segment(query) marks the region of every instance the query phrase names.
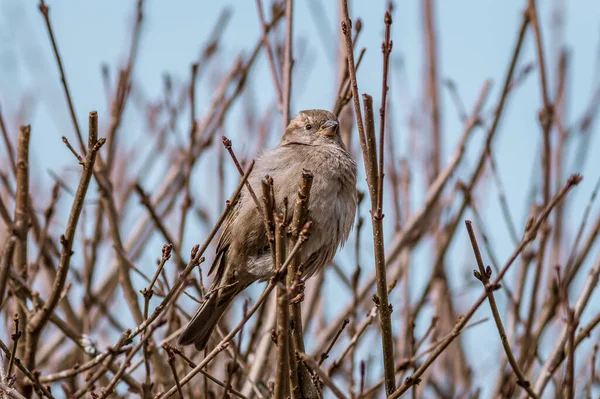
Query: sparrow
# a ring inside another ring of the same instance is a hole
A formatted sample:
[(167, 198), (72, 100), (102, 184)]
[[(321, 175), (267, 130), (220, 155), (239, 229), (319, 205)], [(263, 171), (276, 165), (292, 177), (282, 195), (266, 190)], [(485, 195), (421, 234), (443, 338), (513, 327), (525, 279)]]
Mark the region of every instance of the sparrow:
[[(346, 148), (339, 134), (337, 117), (327, 110), (302, 110), (290, 121), (280, 142), (276, 147), (261, 153), (256, 159), (254, 168), (247, 180), (255, 193), (262, 193), (261, 181), (267, 175), (272, 178), (276, 211), (289, 215), (287, 222), (291, 220), (291, 212), (284, 212), (285, 198), (292, 204), (296, 197), (303, 169), (309, 170), (313, 176), (309, 202), (307, 220), (311, 220), (310, 238), (301, 247), (300, 260), (303, 266), (302, 282), (331, 263), (337, 251), (347, 240), (354, 222), (357, 205), (357, 164)], [(274, 265), (263, 216), (245, 186), (234, 208), (225, 222), (216, 249), (216, 255), (208, 275), (214, 274), (214, 279), (203, 302), (179, 338), (178, 344), (183, 346), (194, 344), (199, 351), (206, 347), (213, 330), (235, 297), (253, 283), (270, 279), (274, 273)]]

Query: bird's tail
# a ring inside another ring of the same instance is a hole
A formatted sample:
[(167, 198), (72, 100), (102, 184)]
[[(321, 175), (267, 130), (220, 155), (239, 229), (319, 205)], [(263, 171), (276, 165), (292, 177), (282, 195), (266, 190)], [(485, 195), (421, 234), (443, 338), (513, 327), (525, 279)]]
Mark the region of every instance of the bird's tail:
[(183, 346), (187, 345), (194, 344), (197, 350), (201, 351), (205, 348), (215, 327), (231, 303), (234, 298), (240, 290), (234, 286), (230, 286), (221, 291), (217, 290), (210, 294), (202, 304), (190, 321), (178, 340), (178, 344)]

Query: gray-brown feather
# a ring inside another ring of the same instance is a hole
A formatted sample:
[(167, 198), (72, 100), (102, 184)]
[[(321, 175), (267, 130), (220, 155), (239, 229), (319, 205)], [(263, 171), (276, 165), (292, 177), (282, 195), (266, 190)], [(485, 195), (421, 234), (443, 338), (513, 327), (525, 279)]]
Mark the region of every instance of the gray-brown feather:
[[(353, 226), (357, 203), (356, 181), (357, 177), (357, 165), (345, 148), (338, 134), (332, 135), (320, 134), (316, 129), (327, 121), (336, 120), (333, 114), (320, 110), (303, 111), (291, 121), (279, 145), (273, 149), (263, 152), (257, 159), (248, 181), (257, 195), (261, 194), (261, 181), (267, 175), (273, 177), (275, 200), (278, 211), (283, 211), (284, 198), (288, 199), (289, 206), (287, 214), (291, 220), (295, 200), (303, 169), (311, 170), (313, 179), (307, 217), (313, 222), (309, 239), (303, 246), (300, 259), (304, 265), (304, 278), (308, 278), (331, 262), (339, 247), (345, 243)], [(248, 191), (244, 188), (234, 210), (224, 225), (216, 250), (217, 255), (209, 272), (215, 274), (210, 295), (226, 297), (218, 303), (230, 303), (232, 292), (237, 293), (256, 281), (269, 279), (273, 273), (273, 262), (268, 247), (268, 241), (264, 221)]]

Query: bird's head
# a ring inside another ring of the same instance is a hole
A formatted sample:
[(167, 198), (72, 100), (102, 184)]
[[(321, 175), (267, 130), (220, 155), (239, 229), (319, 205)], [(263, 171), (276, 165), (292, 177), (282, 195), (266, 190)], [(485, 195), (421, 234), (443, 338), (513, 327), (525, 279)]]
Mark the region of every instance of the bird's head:
[(283, 143), (296, 143), (310, 145), (330, 144), (335, 143), (343, 146), (339, 133), (337, 117), (332, 113), (328, 111), (315, 109), (316, 110), (305, 110), (301, 111), (292, 119), (287, 127), (282, 140)]

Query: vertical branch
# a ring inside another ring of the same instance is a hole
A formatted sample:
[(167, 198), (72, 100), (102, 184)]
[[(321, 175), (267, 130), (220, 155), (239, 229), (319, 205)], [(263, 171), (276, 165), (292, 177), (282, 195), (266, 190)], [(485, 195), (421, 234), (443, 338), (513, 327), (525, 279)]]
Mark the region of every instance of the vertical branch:
[(384, 18), (385, 30), (385, 36), (382, 44), (383, 62), (383, 68), (382, 89), (380, 111), (380, 125), (379, 148), (379, 154), (377, 202), (377, 211), (378, 217), (383, 217), (382, 211), (383, 203), (383, 189), (384, 165), (384, 139), (386, 115), (388, 84), (388, 74), (390, 53), (391, 53), (393, 43), (390, 38), (392, 19), (390, 10), (386, 10)]
[(488, 266), (484, 268), (484, 263), (478, 245), (471, 221), (467, 220), (465, 223), (479, 270), (474, 272), (475, 277), (482, 283), (487, 293), (487, 297), (500, 337), (501, 341), (508, 359), (508, 361), (517, 377), (517, 384), (527, 391), (530, 397), (537, 399), (538, 397), (531, 388), (531, 383), (528, 381), (518, 365), (509, 343), (500, 315), (496, 302), (494, 294), (495, 287), (490, 284), (490, 278), (493, 270)]
[[(358, 89), (353, 52), (353, 46), (351, 34), (351, 21), (349, 17), (348, 0), (342, 0), (343, 19), (341, 25), (344, 36), (355, 112), (367, 178), (371, 200), (371, 216), (372, 220), (377, 288), (377, 304), (379, 308), (386, 392), (390, 395), (395, 389), (394, 363), (393, 348), (393, 339), (391, 323), (391, 309), (388, 303), (388, 298), (385, 263), (385, 258), (382, 220), (384, 215), (377, 212), (377, 206), (379, 202), (377, 195), (377, 184), (378, 174), (384, 171), (378, 171), (372, 101), (370, 96), (363, 95), (367, 126), (367, 134), (365, 134), (365, 127), (363, 123), (358, 96)], [(384, 87), (386, 82), (384, 77)]]
[(109, 128), (107, 134), (108, 148), (106, 162), (109, 176), (114, 165), (116, 149), (116, 134), (121, 124), (122, 118), (131, 87), (131, 77), (139, 45), (141, 33), (141, 26), (143, 19), (143, 0), (137, 0), (135, 16), (135, 21), (132, 32), (128, 58), (126, 68), (120, 71), (118, 75), (115, 95), (111, 105)]
[(14, 314), (13, 320), (15, 327), (15, 333), (10, 336), (13, 341), (13, 346), (8, 365), (6, 373), (6, 379), (8, 380), (12, 379), (12, 374), (13, 368), (15, 361), (16, 354), (19, 339), (23, 333), (19, 328), (19, 319), (18, 314)]
[[(395, 390), (393, 342), (393, 337), (391, 323), (391, 306), (388, 302), (388, 293), (385, 262), (385, 256), (383, 230), (383, 219), (384, 215), (377, 209), (378, 200), (376, 196), (374, 184), (371, 191), (371, 214), (372, 224), (376, 273), (377, 295), (374, 295), (374, 301), (379, 310), (381, 331), (386, 391), (389, 394)], [(375, 143), (375, 134), (372, 99), (370, 96), (365, 94), (363, 98), (365, 110), (365, 115), (367, 142)], [(379, 179), (378, 175), (384, 172), (379, 171), (376, 162), (376, 152), (373, 146), (369, 158), (371, 165), (370, 169), (373, 177)]]
[(285, 10), (286, 26), (285, 46), (284, 50), (283, 77), (283, 130), (285, 130), (290, 119), (291, 82), (293, 63), (292, 55), (293, 19), (293, 0), (286, 0)]
[[(559, 201), (560, 202), (572, 188), (578, 184), (582, 179), (580, 175), (575, 174), (570, 177), (567, 182), (544, 209), (538, 218), (530, 222), (522, 239), (498, 274), (494, 280), (489, 283), (492, 288), (499, 288), (499, 284), (513, 263), (530, 242), (534, 240), (540, 228), (546, 221), (550, 213)], [(423, 374), (439, 355), (446, 349), (465, 327), (475, 312), (483, 303), (487, 297), (487, 288), (479, 297), (470, 309), (458, 320), (450, 334), (446, 336), (419, 367), (414, 374), (406, 379), (401, 387), (388, 397), (388, 399), (395, 399), (399, 397), (411, 387), (419, 383)], [(549, 374), (544, 371), (540, 374), (545, 377)], [(553, 362), (552, 358), (549, 358), (546, 363)], [(539, 394), (538, 389), (534, 389)], [(561, 342), (557, 343), (560, 344), (565, 345)]]
[(282, 110), (283, 104), (283, 98), (281, 86), (280, 81), (278, 77), (277, 71), (272, 49), (267, 35), (268, 31), (267, 24), (265, 20), (264, 15), (262, 4), (262, 0), (256, 0), (259, 17), (262, 29), (262, 41), (265, 53), (267, 57), (268, 63), (273, 81), (276, 92), (277, 104), (279, 109)]
[(27, 263), (27, 237), (29, 229), (29, 220), (28, 216), (29, 212), (29, 155), (30, 125), (21, 127), (18, 135), (17, 158), (17, 181), (14, 223), (15, 232), (17, 239), (14, 255), (14, 265), (17, 271), (22, 274), (26, 273)]
[[(292, 381), (297, 383), (291, 387), (291, 397), (296, 398), (313, 397), (306, 394), (312, 391), (314, 386), (311, 381), (310, 375), (302, 362), (298, 362), (295, 356), (296, 352), (305, 353), (305, 348), (304, 341), (301, 309), (301, 305), (304, 295), (302, 291), (303, 287), (300, 281), (302, 275), (301, 254), (301, 250), (290, 263), (288, 269), (286, 279), (286, 283), (289, 294), (293, 299), (290, 305), (290, 325), (292, 333), (292, 339), (290, 343), (290, 370)], [(299, 239), (301, 231), (306, 221), (313, 176), (311, 172), (307, 170), (302, 170), (302, 179), (298, 191), (291, 226), (291, 235), (290, 248), (293, 248)]]
[[(173, 244), (165, 244), (162, 249), (162, 256), (156, 271), (148, 287), (140, 291), (144, 297), (144, 320), (147, 320), (149, 309), (149, 303), (154, 293), (153, 287), (164, 268), (166, 261), (170, 259), (173, 248)], [(147, 398), (151, 397), (151, 390), (153, 386), (150, 374), (150, 361), (149, 363), (150, 352), (149, 341), (142, 338), (145, 342), (143, 346), (143, 355), (146, 372), (146, 379), (144, 383), (142, 383), (143, 397)], [(169, 364), (172, 368), (171, 359), (169, 355)], [(144, 336), (149, 332), (146, 330), (143, 333)]]
[[(543, 107), (539, 114), (539, 120), (542, 130), (543, 147), (541, 156), (543, 177), (542, 188), (544, 206), (546, 206), (550, 200), (551, 180), (551, 142), (550, 133), (553, 121), (554, 110), (550, 102), (547, 85), (546, 70), (541, 32), (537, 15), (535, 0), (528, 0), (528, 7), (527, 12), (530, 19), (535, 36), (539, 70), (540, 76), (540, 85), (543, 103)], [(548, 229), (542, 229), (539, 246), (536, 256), (536, 265), (532, 290), (532, 296), (526, 320), (522, 352), (526, 358), (532, 349), (535, 344), (531, 342), (531, 331), (536, 312), (539, 289), (541, 283), (545, 254), (545, 250), (549, 237), (549, 233)]]
[[(567, 143), (570, 135), (560, 126), (564, 120), (567, 106), (566, 102), (567, 70), (569, 67), (569, 59), (567, 51), (563, 49), (560, 54), (558, 62), (558, 80), (554, 102), (554, 109), (558, 138), (554, 156), (554, 162), (555, 168), (554, 179), (555, 187), (559, 186), (564, 174), (564, 164), (566, 160), (567, 150)], [(564, 213), (565, 207), (562, 203), (557, 207), (554, 222), (555, 227), (553, 231), (552, 259), (560, 259), (563, 248), (562, 247), (564, 236), (565, 225)]]
[(428, 77), (426, 86), (428, 91), (427, 96), (431, 120), (432, 138), (432, 151), (430, 159), (432, 170), (430, 177), (431, 182), (439, 174), (441, 167), (442, 148), (441, 137), (439, 97), (439, 80), (437, 68), (438, 64), (437, 59), (437, 50), (434, 24), (433, 7), (433, 0), (424, 0), (424, 7), (425, 31), (426, 40)]
[(13, 261), (14, 252), (17, 240), (15, 235), (11, 234), (6, 240), (4, 247), (2, 251), (2, 255), (0, 265), (0, 309), (2, 309), (4, 304), (4, 297), (6, 290), (8, 278), (12, 261)]
[(369, 190), (370, 198), (372, 202), (372, 211), (377, 209), (378, 172), (377, 154), (374, 119), (373, 104), (372, 97), (367, 94), (363, 94), (363, 103), (365, 115), (365, 133), (367, 153), (363, 155), (365, 158), (365, 164), (369, 164), (367, 171), (367, 181)]
[(187, 213), (192, 203), (190, 188), (190, 180), (193, 167), (196, 158), (193, 153), (195, 146), (197, 125), (195, 109), (196, 108), (195, 95), (195, 89), (198, 70), (198, 64), (194, 63), (191, 68), (191, 78), (189, 91), (190, 103), (190, 120), (189, 143), (189, 150), (186, 155), (186, 161), (184, 176), (184, 194), (181, 206), (181, 217), (178, 232), (178, 248), (182, 248), (186, 221), (187, 217)]
[[(354, 107), (361, 148), (364, 157), (367, 153), (366, 139), (360, 106), (360, 101), (358, 95), (358, 89), (356, 77), (356, 71), (353, 51), (352, 32), (352, 23), (349, 17), (348, 4), (348, 0), (341, 0), (342, 16), (341, 28), (344, 38), (350, 79), (351, 85), (351, 89)], [(369, 179), (370, 174), (368, 168), (367, 171), (367, 179)], [(367, 167), (367, 163), (364, 165)]]
[[(13, 266), (23, 279), (27, 280), (27, 239), (29, 228), (29, 157), (30, 125), (20, 127), (17, 142), (17, 159), (16, 190), (14, 224), (14, 233), (16, 240), (14, 247), (13, 260)], [(21, 322), (23, 331), (26, 330), (28, 322), (28, 313), (19, 305), (18, 301), (25, 301), (23, 294), (18, 291), (15, 294), (15, 310)], [(20, 358), (25, 355), (26, 336), (18, 342), (17, 351)], [(31, 389), (27, 388), (30, 394)], [(7, 269), (11, 266), (7, 265)]]
[(568, 333), (567, 350), (567, 364), (564, 381), (567, 399), (573, 399), (575, 386), (574, 376), (575, 362), (575, 347), (574, 342), (578, 323), (575, 319), (575, 312), (573, 308), (568, 308), (567, 313), (568, 313), (567, 324)]
[[(274, 398), (284, 398), (289, 388), (288, 378), (289, 372), (289, 340), (289, 298), (285, 284), (278, 282), (277, 287), (277, 322), (276, 341), (277, 349), (276, 372), (274, 394)], [(282, 213), (276, 212), (274, 216), (275, 224), (275, 264), (276, 276), (281, 270), (286, 257), (285, 232), (286, 228)]]
[(83, 208), (85, 198), (92, 176), (97, 153), (104, 143), (105, 139), (98, 139), (97, 118), (97, 113), (93, 110), (89, 115), (89, 131), (87, 151), (82, 173), (69, 216), (65, 232), (60, 239), (62, 248), (55, 278), (49, 298), (43, 307), (31, 317), (26, 330), (26, 344), (25, 363), (28, 368), (33, 370), (35, 366), (35, 355), (40, 334), (52, 315), (62, 296), (70, 266), (73, 244), (79, 218)]
[(17, 173), (17, 169), (15, 161), (14, 152), (12, 144), (8, 134), (2, 113), (1, 108), (0, 109), (0, 130), (2, 134), (4, 142), (5, 143), (8, 157), (9, 157), (10, 165), (15, 176)]
[(45, 4), (44, 0), (40, 0), (39, 9), (43, 16), (45, 21), (48, 33), (59, 69), (61, 82), (65, 93), (71, 118), (76, 134), (77, 139), (81, 149), (85, 154), (86, 148), (83, 139), (81, 131), (78, 124), (76, 114), (70, 93), (60, 54), (55, 39), (49, 16), (49, 7)]

